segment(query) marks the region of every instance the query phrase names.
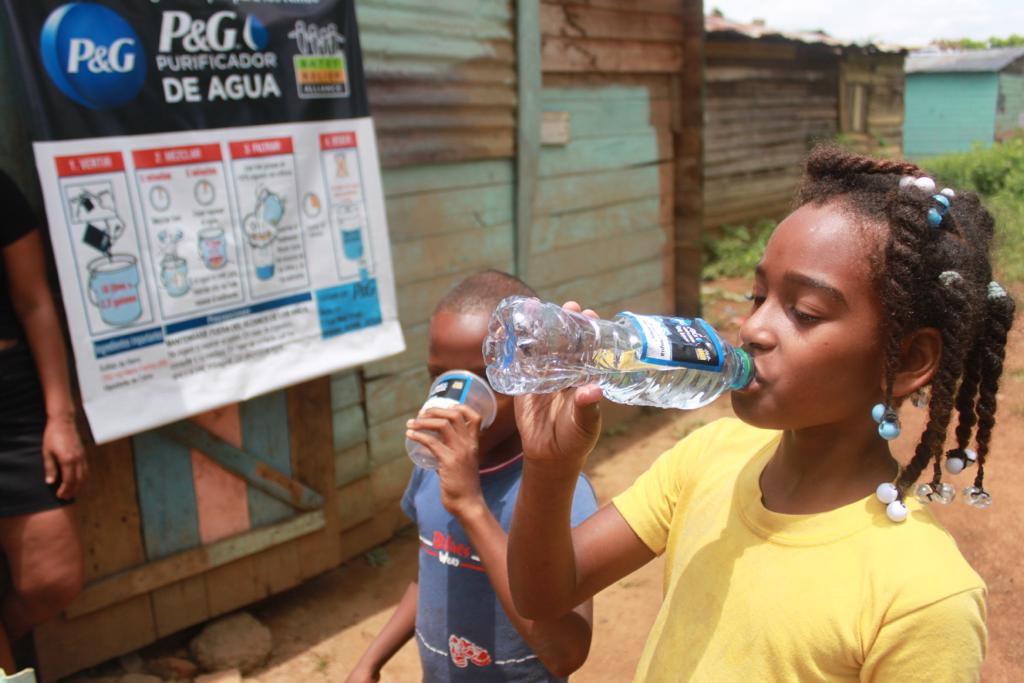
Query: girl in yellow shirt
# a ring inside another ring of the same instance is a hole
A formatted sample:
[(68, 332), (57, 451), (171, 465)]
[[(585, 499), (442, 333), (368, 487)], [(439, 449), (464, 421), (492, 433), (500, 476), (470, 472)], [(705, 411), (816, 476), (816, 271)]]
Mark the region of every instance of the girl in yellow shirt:
[[(600, 431), (599, 388), (593, 385), (554, 394), (517, 397), (516, 409), (525, 455), (523, 481), (512, 524), (508, 560), (512, 596), (519, 613), (536, 620), (563, 613), (665, 552), (664, 600), (636, 671), (636, 681), (977, 681), (986, 643), (984, 585), (927, 507), (950, 502), (956, 491), (943, 472), (968, 476), (959, 498), (976, 509), (992, 503), (983, 481), (1007, 334), (1013, 319), (1014, 301), (992, 278), (989, 254), (994, 222), (974, 194), (941, 190), (913, 164), (860, 157), (826, 145), (811, 152), (796, 210), (775, 229), (755, 274), (751, 313), (740, 329), (741, 342), (755, 362), (756, 380), (731, 396), (738, 420), (722, 420), (694, 433), (664, 454), (631, 488), (574, 530), (569, 525), (574, 483)], [(888, 441), (899, 436), (899, 404), (929, 388), (928, 421), (911, 461), (900, 467), (890, 452)], [(955, 447), (947, 451), (945, 441), (956, 412)]]

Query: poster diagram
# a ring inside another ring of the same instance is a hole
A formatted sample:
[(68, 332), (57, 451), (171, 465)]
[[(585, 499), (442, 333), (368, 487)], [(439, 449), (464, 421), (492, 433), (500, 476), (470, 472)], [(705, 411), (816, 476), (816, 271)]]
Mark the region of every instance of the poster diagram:
[(137, 182), (145, 219), (151, 267), (156, 275), (158, 296), (162, 317), (170, 319), (197, 311), (239, 302), (243, 299), (241, 268), (238, 257), (220, 147), (216, 144), (133, 150)]
[(246, 270), (248, 288), (255, 300), (309, 286), (305, 242), (299, 220), (300, 203), (298, 198), (296, 170), (291, 137), (231, 142), (229, 146), (232, 160), (232, 174), (249, 266)]
[(61, 157), (56, 159), (62, 202), (89, 331), (95, 336), (151, 323), (153, 318), (140, 258), (141, 250), (133, 219), (122, 155), (116, 153)]
[(334, 246), (335, 259), (339, 277), (343, 280), (359, 279), (366, 280), (374, 274), (373, 261), (366, 234), (367, 215), (360, 168), (356, 134), (352, 132), (324, 134), (320, 136), (321, 166), (329, 198), (329, 214)]

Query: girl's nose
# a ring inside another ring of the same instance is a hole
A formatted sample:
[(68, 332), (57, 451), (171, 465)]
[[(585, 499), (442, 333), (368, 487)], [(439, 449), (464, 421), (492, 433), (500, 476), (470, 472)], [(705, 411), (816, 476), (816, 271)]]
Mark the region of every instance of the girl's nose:
[(743, 347), (756, 350), (764, 351), (774, 347), (776, 338), (769, 325), (770, 317), (767, 304), (762, 304), (750, 313), (742, 322), (739, 333)]

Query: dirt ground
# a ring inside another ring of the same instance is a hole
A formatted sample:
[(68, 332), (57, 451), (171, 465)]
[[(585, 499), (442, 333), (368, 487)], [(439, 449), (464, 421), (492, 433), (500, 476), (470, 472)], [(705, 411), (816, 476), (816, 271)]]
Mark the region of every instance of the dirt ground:
[[(296, 681), (341, 681), (386, 621), (417, 567), (417, 538), (411, 527), (378, 550), (250, 609), (274, 633), (274, 652), (269, 665), (249, 676), (264, 683), (292, 683)], [(1024, 324), (1019, 324), (1013, 334), (1002, 385), (995, 443), (990, 457), (987, 480), (995, 501), (992, 509), (977, 512), (959, 501), (938, 512), (972, 565), (980, 572), (989, 586), (989, 648), (982, 679), (991, 683), (1024, 681), (1024, 598), (1021, 594), (1024, 526), (1024, 469), (1017, 460), (1024, 435)], [(661, 599), (663, 562), (660, 558), (596, 596), (594, 638), (589, 660), (571, 679), (578, 683), (630, 681)], [(697, 412), (657, 411), (645, 413), (628, 422), (608, 428), (586, 469), (603, 504), (630, 484), (662, 452), (694, 428), (730, 413), (727, 398)], [(727, 333), (747, 307), (738, 295), (748, 284), (724, 281), (706, 288), (707, 317)], [(383, 682), (402, 683), (421, 680), (415, 641), (410, 641), (382, 671)], [(925, 412), (907, 406), (903, 412), (904, 434), (920, 433)], [(902, 458), (914, 447), (911, 438), (896, 441)], [(958, 489), (969, 484), (965, 474), (954, 481)], [(909, 556), (901, 561), (925, 561)], [(1020, 301), (1024, 291), (1015, 292)]]

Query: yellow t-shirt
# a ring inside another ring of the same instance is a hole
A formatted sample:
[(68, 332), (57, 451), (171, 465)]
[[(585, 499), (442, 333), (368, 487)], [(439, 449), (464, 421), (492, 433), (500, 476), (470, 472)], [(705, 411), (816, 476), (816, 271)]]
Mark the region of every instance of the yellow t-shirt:
[(958, 682), (977, 681), (986, 646), (985, 585), (960, 553), (953, 539), (921, 504), (909, 500), (910, 515), (902, 525), (891, 522), (874, 496), (819, 515), (788, 515), (769, 511), (761, 502), (759, 476), (778, 445), (781, 433), (753, 428), (735, 419), (726, 419), (696, 431), (660, 457), (649, 470), (612, 502), (641, 540), (656, 554), (666, 553), (663, 601), (637, 669), (635, 681), (899, 681)]

